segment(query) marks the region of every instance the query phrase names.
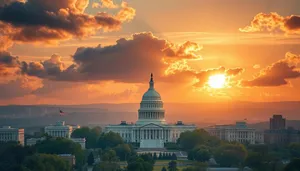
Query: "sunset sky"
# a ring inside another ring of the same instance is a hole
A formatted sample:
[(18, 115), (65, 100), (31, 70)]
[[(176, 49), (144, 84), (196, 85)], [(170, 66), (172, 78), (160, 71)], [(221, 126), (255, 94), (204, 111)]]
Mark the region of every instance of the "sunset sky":
[(245, 101), (263, 102), (268, 101), (300, 101), (300, 0), (294, 0), (148, 0), (76, 0), (0, 0), (0, 104), (76, 104), (99, 103), (136, 103), (140, 101), (143, 94), (147, 89), (151, 71), (154, 75), (155, 88), (161, 95), (164, 102), (202, 102)]

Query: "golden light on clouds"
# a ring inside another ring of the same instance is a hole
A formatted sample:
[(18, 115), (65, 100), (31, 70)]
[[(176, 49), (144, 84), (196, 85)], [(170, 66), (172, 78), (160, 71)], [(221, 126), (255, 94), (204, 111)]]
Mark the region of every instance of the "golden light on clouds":
[(209, 77), (208, 84), (211, 88), (220, 89), (218, 88), (223, 88), (225, 86), (226, 82), (226, 78), (225, 74), (215, 74), (217, 75), (213, 75)]

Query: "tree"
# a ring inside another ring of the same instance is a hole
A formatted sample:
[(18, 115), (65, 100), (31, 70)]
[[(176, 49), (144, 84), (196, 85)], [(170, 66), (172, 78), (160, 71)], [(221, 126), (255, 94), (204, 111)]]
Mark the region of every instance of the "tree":
[(162, 154), (160, 151), (158, 158), (158, 160), (162, 160), (163, 155)]
[(177, 162), (172, 160), (172, 161), (169, 162), (168, 167), (168, 171), (177, 171), (178, 170), (177, 167)]
[(91, 129), (88, 127), (84, 127), (74, 130), (71, 136), (73, 138), (85, 138), (86, 140), (86, 148), (96, 148), (97, 144), (97, 140), (98, 140), (101, 134), (101, 127), (95, 127)]
[(245, 160), (247, 156), (247, 152), (244, 146), (245, 145), (239, 144), (224, 144), (226, 145), (222, 145), (219, 147), (217, 149), (214, 156), (217, 162), (218, 163), (223, 167), (228, 167), (240, 165)]
[(118, 158), (115, 151), (111, 149), (110, 149), (106, 151), (105, 151), (103, 155), (101, 157), (102, 161), (105, 161), (110, 163), (112, 162), (116, 162), (120, 160)]
[(87, 161), (88, 165), (91, 165), (89, 166), (93, 165), (94, 161), (94, 156), (92, 152), (91, 151), (88, 157), (88, 160)]
[(121, 171), (120, 166), (118, 163), (102, 162), (101, 163), (93, 167), (93, 171)]
[(290, 153), (292, 156), (292, 157), (296, 158), (300, 158), (300, 143), (291, 143), (288, 148), (289, 148)]
[(153, 157), (154, 160), (157, 160), (158, 158), (156, 152), (154, 152)]
[[(133, 156), (129, 159), (128, 163), (127, 168), (128, 171), (152, 171), (153, 169), (153, 163), (150, 162), (152, 161), (147, 161), (142, 158), (142, 157), (137, 156)], [(143, 155), (146, 156), (150, 156), (148, 155)]]
[(121, 136), (117, 133), (111, 132), (107, 132), (109, 133), (102, 133), (99, 139), (98, 140), (97, 146), (100, 148), (104, 149), (109, 148), (113, 148), (120, 144), (124, 144), (124, 142)]
[(171, 160), (177, 160), (177, 157), (175, 153), (173, 153), (171, 157)]
[(66, 161), (58, 156), (54, 155), (46, 154), (34, 154), (36, 155), (29, 156), (26, 158), (23, 164), (23, 166), (31, 171), (71, 171), (71, 165)]
[(129, 144), (121, 144), (117, 145), (114, 149), (115, 150), (117, 155), (121, 161), (126, 161), (128, 157), (132, 154), (133, 149), (132, 148)]
[(195, 147), (194, 149), (188, 152), (188, 159), (191, 160), (195, 160), (199, 162), (205, 162), (209, 160), (211, 155), (209, 148), (209, 147), (202, 145)]
[(160, 170), (162, 171), (166, 171), (168, 170), (164, 167)]
[(74, 142), (68, 139), (64, 138), (53, 138), (37, 143), (35, 146), (37, 150), (37, 152), (41, 153), (52, 154), (70, 154), (75, 155), (76, 159), (76, 166), (79, 167), (83, 165), (84, 163), (84, 155), (83, 151), (78, 143), (74, 143)]
[(12, 142), (8, 142), (6, 143), (0, 142), (0, 170), (2, 171), (21, 170), (24, 159), (28, 156), (30, 156), (36, 153), (36, 151), (34, 147), (27, 147), (29, 146), (24, 147), (19, 144)]
[(201, 145), (216, 146), (220, 144), (220, 139), (219, 141), (216, 137), (209, 135), (209, 133), (202, 129), (198, 129), (193, 131), (188, 131), (181, 133), (179, 138), (178, 141), (179, 144), (181, 148), (188, 151), (193, 149), (194, 148), (198, 145), (203, 144)]
[(255, 152), (249, 152), (249, 153), (245, 161), (245, 166), (247, 166), (254, 169), (261, 170), (266, 170), (266, 165), (264, 164), (265, 160), (265, 159), (261, 153)]
[(284, 171), (300, 171), (300, 159), (298, 158), (296, 159), (294, 159), (287, 165), (286, 166), (284, 169)]

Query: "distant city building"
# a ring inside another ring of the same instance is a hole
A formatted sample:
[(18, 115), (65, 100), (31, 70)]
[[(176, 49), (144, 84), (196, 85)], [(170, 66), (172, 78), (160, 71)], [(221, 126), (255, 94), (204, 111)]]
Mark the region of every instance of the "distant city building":
[(50, 136), (55, 137), (59, 137), (70, 138), (72, 133), (75, 129), (80, 128), (80, 126), (75, 126), (65, 125), (65, 121), (59, 121), (54, 125), (50, 125), (45, 127), (45, 133), (49, 135)]
[(286, 119), (281, 116), (283, 115), (274, 115), (272, 116), (274, 117), (270, 118), (270, 128), (271, 130), (284, 129), (286, 128)]
[(84, 149), (85, 149), (86, 143), (86, 139), (84, 138), (73, 138), (69, 139), (76, 143), (80, 144), (81, 148)]
[[(40, 137), (42, 138), (30, 138), (26, 140), (26, 145), (29, 146), (35, 145), (36, 143), (46, 140), (46, 138), (44, 137)], [(85, 150), (86, 143), (86, 139), (84, 138), (70, 138), (70, 140), (74, 142), (79, 144), (83, 150), (84, 148)]]
[(24, 129), (14, 128), (13, 128), (9, 126), (5, 126), (1, 128), (0, 129), (0, 141), (3, 142), (8, 142), (12, 141), (13, 142), (18, 142), (22, 145), (24, 145)]
[(250, 128), (248, 127), (246, 122), (244, 121), (240, 121), (242, 122), (236, 122), (236, 124), (234, 125), (219, 125), (211, 126), (204, 129), (210, 134), (210, 135), (218, 137), (219, 139), (231, 142), (249, 143), (252, 144), (263, 144), (264, 142), (264, 137), (262, 132), (257, 131), (253, 128)]
[(300, 131), (298, 130), (293, 129), (295, 128), (290, 127), (286, 129), (286, 119), (281, 116), (283, 115), (273, 115), (272, 119), (271, 117), (270, 120), (270, 129), (266, 130), (265, 129), (264, 136), (265, 142), (268, 144), (287, 145), (293, 142), (300, 142)]
[(32, 146), (41, 141), (43, 141), (47, 138), (43, 137), (40, 137), (42, 138), (30, 138), (26, 139), (26, 144), (24, 145), (31, 146)]
[(196, 125), (189, 125), (185, 124), (181, 121), (179, 121), (175, 124), (167, 124), (165, 118), (165, 111), (163, 107), (163, 102), (160, 95), (154, 88), (153, 74), (151, 74), (148, 91), (143, 95), (142, 100), (140, 104), (140, 108), (138, 111), (138, 121), (135, 123), (126, 123), (126, 121), (121, 121), (121, 124), (117, 125), (110, 125), (106, 126), (105, 131), (108, 132), (112, 131), (113, 132), (119, 133), (122, 138), (127, 142), (140, 143), (140, 148), (149, 148), (153, 149), (158, 148), (164, 148), (164, 143), (172, 142), (175, 143), (179, 137), (182, 132), (189, 131), (196, 129)]

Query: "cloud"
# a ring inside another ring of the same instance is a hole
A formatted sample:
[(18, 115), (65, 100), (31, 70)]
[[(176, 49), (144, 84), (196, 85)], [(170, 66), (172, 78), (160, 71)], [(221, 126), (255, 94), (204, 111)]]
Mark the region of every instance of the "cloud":
[(255, 16), (250, 25), (239, 29), (242, 32), (265, 32), (280, 33), (295, 34), (299, 34), (300, 32), (300, 16), (296, 15), (293, 15), (284, 17), (278, 14), (278, 13), (273, 12), (269, 14), (261, 13), (260, 13)]
[(93, 8), (108, 8), (110, 9), (119, 8), (119, 6), (115, 4), (114, 4), (113, 0), (100, 0), (100, 3), (96, 2), (95, 1), (92, 5)]
[(84, 12), (89, 3), (89, 0), (27, 0), (25, 3), (21, 2), (12, 2), (4, 6), (0, 7), (0, 36), (5, 36), (13, 41), (26, 42), (38, 42), (55, 43), (58, 41), (73, 38), (80, 38), (89, 36), (94, 34), (99, 30), (110, 31), (117, 30), (121, 27), (122, 23), (132, 20), (135, 14), (135, 10), (126, 4), (122, 5), (120, 10), (117, 15), (113, 15), (103, 12), (99, 12), (95, 15), (91, 15)]
[[(173, 63), (179, 61), (200, 59), (201, 58), (197, 53), (201, 48), (196, 43), (188, 42), (181, 44), (175, 44), (171, 43), (166, 40), (157, 38), (151, 33), (140, 33), (134, 34), (128, 39), (122, 38), (116, 41), (116, 44), (110, 46), (84, 47), (79, 47), (73, 56), (74, 63), (66, 69), (58, 56), (47, 61), (39, 62), (22, 63), (22, 73), (32, 76), (36, 76), (42, 78), (46, 78), (64, 81), (88, 81), (111, 80), (122, 82), (140, 82), (145, 80), (144, 77), (149, 75), (150, 72), (154, 72), (158, 78), (163, 75), (165, 70)], [(179, 65), (177, 68), (173, 68), (173, 71), (177, 71), (182, 69)]]
[(255, 69), (259, 69), (260, 67), (260, 65), (258, 64), (256, 64), (252, 67)]
[(235, 76), (239, 75), (244, 72), (244, 69), (242, 68), (234, 68), (226, 70), (226, 75), (231, 76)]
[(1, 93), (0, 99), (9, 99), (19, 97), (23, 97), (23, 96), (31, 94), (34, 91), (42, 87), (43, 87), (42, 80), (35, 77), (21, 76), (23, 77), (18, 77), (17, 79), (8, 81), (9, 82), (1, 83), (0, 84), (0, 95)]
[(232, 68), (226, 69), (226, 68), (222, 66), (218, 68), (214, 68), (200, 71), (201, 72), (191, 73), (195, 75), (198, 80), (195, 84), (194, 86), (197, 87), (204, 87), (207, 83), (209, 79), (210, 76), (218, 74), (223, 74), (226, 76), (226, 80), (228, 85), (232, 85), (233, 84), (231, 80), (231, 78), (235, 77), (236, 76), (241, 74), (245, 70), (242, 68)]
[(19, 59), (18, 61), (18, 57), (14, 57), (8, 52), (4, 51), (0, 51), (0, 76), (5, 76), (10, 75), (16, 72), (16, 68), (17, 70), (20, 64)]
[(288, 84), (288, 79), (292, 79), (299, 78), (300, 76), (300, 69), (296, 67), (300, 62), (300, 57), (299, 55), (295, 55), (291, 53), (287, 53), (285, 57), (285, 59), (280, 60), (261, 70), (260, 72), (254, 79), (250, 80), (243, 80), (241, 81), (241, 85), (247, 87), (256, 87), (254, 86), (261, 87), (280, 86)]

